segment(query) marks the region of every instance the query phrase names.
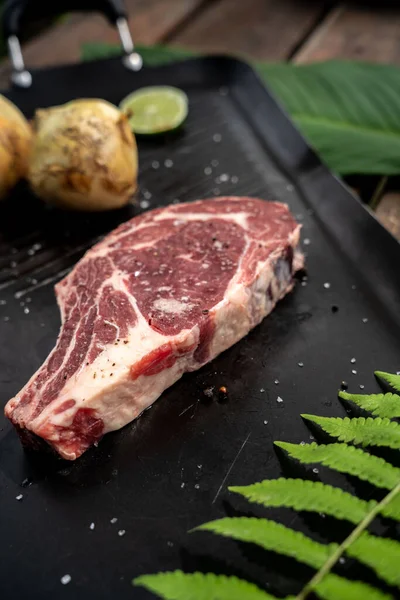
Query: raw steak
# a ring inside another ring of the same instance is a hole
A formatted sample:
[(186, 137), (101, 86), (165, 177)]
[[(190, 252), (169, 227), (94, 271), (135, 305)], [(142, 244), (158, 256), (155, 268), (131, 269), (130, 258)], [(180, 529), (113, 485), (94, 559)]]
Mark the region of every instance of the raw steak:
[(55, 288), (63, 324), (56, 346), (45, 362), (18, 395), (8, 402), (4, 411), (17, 428), (24, 443), (35, 444), (41, 437), (64, 458), (74, 460), (107, 432), (119, 429), (137, 417), (187, 371), (196, 370), (242, 338), (272, 310), (279, 299), (293, 288), (293, 273), (302, 267), (303, 258), (298, 249), (300, 228), (284, 204), (249, 198), (225, 197), (172, 206), (147, 212), (122, 225), (87, 252), (70, 273)]

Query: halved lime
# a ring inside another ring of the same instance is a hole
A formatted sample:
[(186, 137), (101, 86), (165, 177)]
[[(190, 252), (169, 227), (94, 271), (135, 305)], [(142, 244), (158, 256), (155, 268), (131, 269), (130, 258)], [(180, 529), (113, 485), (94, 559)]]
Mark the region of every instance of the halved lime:
[(188, 112), (188, 99), (186, 94), (181, 90), (177, 88), (169, 86), (148, 86), (140, 89), (130, 94), (121, 101), (119, 106), (122, 111), (127, 113), (132, 131), (137, 134), (150, 135), (170, 131), (179, 127), (186, 119)]

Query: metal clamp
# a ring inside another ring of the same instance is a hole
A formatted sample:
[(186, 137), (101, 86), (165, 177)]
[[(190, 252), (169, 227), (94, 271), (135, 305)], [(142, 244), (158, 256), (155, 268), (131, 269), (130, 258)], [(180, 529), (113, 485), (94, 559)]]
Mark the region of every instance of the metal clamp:
[(36, 17), (39, 11), (57, 13), (61, 10), (100, 10), (117, 29), (123, 52), (122, 60), (125, 67), (133, 71), (139, 71), (143, 65), (142, 58), (135, 48), (123, 5), (122, 0), (104, 0), (98, 3), (93, 1), (75, 2), (71, 0), (65, 0), (50, 10), (44, 3), (31, 0), (7, 0), (4, 7), (3, 16), (3, 26), (12, 70), (11, 77), (12, 83), (21, 88), (30, 88), (32, 84), (32, 74), (26, 69), (19, 38), (20, 20), (23, 12), (31, 10), (30, 17)]

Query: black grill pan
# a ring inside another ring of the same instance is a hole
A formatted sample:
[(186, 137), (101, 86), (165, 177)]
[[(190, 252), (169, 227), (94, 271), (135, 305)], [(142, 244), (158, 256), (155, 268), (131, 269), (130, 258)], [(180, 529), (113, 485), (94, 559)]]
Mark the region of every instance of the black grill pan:
[[(22, 185), (0, 208), (0, 403), (3, 407), (43, 361), (56, 340), (60, 322), (52, 286), (97, 239), (128, 218), (152, 207), (217, 195), (250, 195), (287, 202), (302, 225), (309, 280), (299, 285), (254, 332), (200, 371), (184, 377), (138, 420), (111, 435), (73, 464), (49, 462), (44, 456), (24, 453), (13, 427), (0, 415), (0, 595), (2, 599), (138, 599), (151, 598), (147, 591), (131, 588), (131, 579), (139, 574), (174, 569), (205, 570), (242, 575), (278, 594), (294, 593), (311, 573), (295, 564), (207, 534), (187, 534), (188, 530), (207, 520), (248, 511), (248, 506), (227, 493), (227, 486), (286, 475), (305, 475), (273, 450), (272, 440), (309, 441), (313, 434), (301, 420), (300, 413), (340, 416), (347, 413), (336, 397), (341, 380), (347, 380), (351, 391), (378, 391), (373, 369), (395, 371), (399, 368), (400, 332), (400, 247), (366, 209), (322, 164), (248, 65), (228, 57), (209, 57), (130, 73), (115, 59), (34, 72), (31, 90), (14, 90), (7, 95), (31, 118), (35, 109), (82, 97), (101, 97), (115, 103), (137, 87), (154, 84), (170, 84), (185, 89), (190, 99), (190, 114), (183, 130), (171, 136), (140, 140), (140, 190), (136, 204), (109, 214), (69, 214), (45, 207)], [(338, 539), (344, 532), (326, 520), (315, 521), (283, 511), (258, 511), (325, 541)], [(228, 402), (208, 401), (205, 388), (227, 386)], [(342, 486), (368, 497), (372, 491), (342, 477)], [(328, 482), (337, 480), (323, 468), (317, 473), (307, 471), (310, 477)], [(72, 582), (64, 586), (59, 578), (70, 573)]]

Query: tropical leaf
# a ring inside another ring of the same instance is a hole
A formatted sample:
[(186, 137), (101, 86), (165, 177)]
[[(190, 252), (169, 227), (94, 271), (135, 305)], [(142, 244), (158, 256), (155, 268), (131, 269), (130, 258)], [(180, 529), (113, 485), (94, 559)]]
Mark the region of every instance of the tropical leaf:
[(168, 600), (276, 600), (275, 597), (262, 590), (253, 584), (235, 577), (229, 577), (222, 575), (218, 575), (211, 573), (198, 573), (187, 574), (178, 570), (173, 572), (160, 573), (153, 575), (145, 575), (135, 578), (132, 583), (136, 586), (141, 586), (151, 591)]
[(376, 537), (364, 531), (360, 537), (351, 544), (347, 550), (347, 554), (373, 569), (376, 573), (390, 585), (395, 585), (400, 587), (400, 543), (392, 539)]
[(378, 488), (390, 489), (394, 488), (400, 480), (400, 470), (381, 458), (369, 454), (361, 449), (342, 443), (335, 443), (327, 445), (319, 445), (315, 443), (307, 444), (295, 444), (283, 442), (275, 442), (275, 445), (287, 451), (289, 455), (304, 464), (313, 464), (318, 463), (331, 468), (337, 471), (355, 476), (362, 480), (367, 481)]
[(240, 494), (250, 501), (269, 507), (287, 507), (299, 511), (314, 511), (358, 524), (369, 512), (376, 502), (366, 502), (336, 487), (318, 482), (296, 479), (287, 479), (282, 478), (274, 480), (267, 480), (247, 486), (235, 487), (230, 487), (229, 490)]
[(375, 375), (380, 379), (384, 381), (389, 384), (392, 388), (399, 392), (400, 392), (400, 375), (391, 374), (386, 372), (379, 371), (375, 371)]
[(314, 588), (320, 598), (324, 600), (392, 600), (392, 596), (383, 592), (363, 582), (347, 580), (334, 574), (331, 574), (324, 577), (322, 581)]
[(400, 171), (400, 80), (398, 67), (351, 62), (331, 61), (302, 66), (296, 65), (271, 65), (261, 69), (268, 83), (284, 105), (299, 128), (321, 155), (332, 169), (342, 174), (368, 173), (392, 175)]
[(240, 541), (253, 543), (267, 550), (272, 551), (288, 556), (317, 569), (321, 567), (337, 547), (337, 543), (327, 545), (319, 543), (299, 532), (293, 530), (271, 520), (242, 517), (235, 518), (225, 518), (200, 525), (194, 531), (208, 531)]
[(400, 417), (400, 396), (391, 393), (383, 394), (374, 394), (370, 395), (352, 394), (342, 391), (338, 393), (340, 398), (354, 403), (363, 409), (372, 413), (374, 416), (384, 418), (393, 418)]
[(303, 414), (303, 418), (320, 426), (328, 434), (344, 442), (349, 442), (366, 446), (382, 446), (396, 449), (400, 449), (400, 426), (397, 422), (386, 419), (365, 417), (353, 418), (325, 417)]

